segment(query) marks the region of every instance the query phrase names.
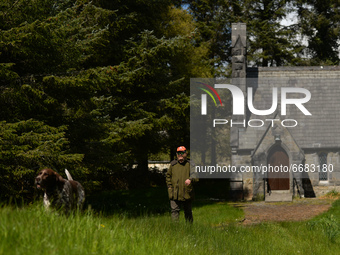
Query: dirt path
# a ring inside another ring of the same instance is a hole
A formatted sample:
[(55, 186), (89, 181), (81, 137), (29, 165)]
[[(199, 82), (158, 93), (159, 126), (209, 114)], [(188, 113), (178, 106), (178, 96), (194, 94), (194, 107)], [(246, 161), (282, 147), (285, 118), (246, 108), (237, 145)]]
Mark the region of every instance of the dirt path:
[(307, 220), (312, 218), (328, 210), (331, 206), (333, 199), (307, 198), (309, 199), (297, 199), (292, 202), (269, 203), (263, 202), (254, 202), (235, 204), (234, 206), (240, 207), (244, 209), (245, 214), (245, 218), (242, 222), (243, 225), (257, 224), (263, 222), (270, 222), (293, 221), (298, 221)]

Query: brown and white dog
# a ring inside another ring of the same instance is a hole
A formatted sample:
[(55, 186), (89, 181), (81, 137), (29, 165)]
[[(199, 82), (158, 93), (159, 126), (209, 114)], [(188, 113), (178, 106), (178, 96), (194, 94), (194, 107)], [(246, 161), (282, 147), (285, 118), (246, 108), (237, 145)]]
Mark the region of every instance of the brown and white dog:
[(81, 208), (85, 200), (85, 194), (84, 189), (80, 183), (73, 180), (69, 172), (65, 169), (68, 180), (65, 179), (56, 172), (51, 169), (47, 168), (41, 170), (35, 180), (36, 187), (39, 189), (43, 189), (44, 193), (44, 204), (47, 209), (51, 206), (58, 209), (63, 208), (67, 212), (71, 209)]

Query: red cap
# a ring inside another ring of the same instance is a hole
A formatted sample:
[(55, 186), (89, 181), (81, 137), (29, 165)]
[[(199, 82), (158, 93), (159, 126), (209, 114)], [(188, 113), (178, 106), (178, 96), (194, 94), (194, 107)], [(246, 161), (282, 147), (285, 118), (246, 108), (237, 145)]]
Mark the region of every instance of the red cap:
[(181, 146), (177, 148), (177, 151), (186, 151), (186, 148), (183, 146)]

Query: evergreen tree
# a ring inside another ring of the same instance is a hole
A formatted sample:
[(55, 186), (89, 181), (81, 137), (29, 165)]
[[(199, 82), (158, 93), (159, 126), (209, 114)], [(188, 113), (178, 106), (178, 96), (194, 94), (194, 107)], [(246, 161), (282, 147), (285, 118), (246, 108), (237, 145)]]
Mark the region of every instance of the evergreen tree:
[[(188, 141), (189, 133), (189, 116), (188, 111), (189, 77), (210, 76), (210, 67), (206, 64), (207, 52), (206, 47), (196, 47), (194, 33), (196, 24), (187, 12), (173, 7), (169, 1), (154, 1), (155, 5), (147, 1), (47, 1), (32, 1), (31, 5), (27, 5), (25, 0), (13, 2), (8, 0), (3, 2), (1, 6), (0, 19), (4, 21), (0, 35), (1, 40), (0, 73), (1, 119), (6, 121), (3, 129), (13, 130), (10, 134), (31, 132), (32, 149), (23, 144), (21, 151), (25, 153), (45, 145), (44, 135), (52, 143), (57, 143), (60, 139), (65, 142), (63, 146), (47, 151), (44, 159), (55, 154), (64, 156), (48, 161), (38, 158), (31, 158), (29, 164), (25, 161), (18, 161), (19, 153), (14, 153), (13, 158), (4, 160), (3, 169), (7, 173), (14, 168), (19, 170), (17, 176), (24, 176), (27, 169), (31, 179), (34, 171), (43, 166), (50, 166), (59, 171), (68, 166), (89, 188), (108, 179), (108, 175), (128, 164), (138, 163), (145, 170), (149, 154), (170, 149), (177, 142)], [(18, 133), (17, 123), (26, 123), (29, 119), (32, 124), (26, 130)], [(8, 178), (5, 183), (13, 182), (16, 178)], [(0, 157), (7, 158), (0, 150)], [(7, 189), (6, 195), (10, 195), (11, 191)], [(62, 161), (66, 157), (71, 159)]]
[[(56, 169), (63, 167), (72, 168), (75, 177), (80, 174), (79, 164), (84, 156), (80, 154), (71, 154), (68, 150), (69, 143), (65, 136), (66, 127), (62, 126), (57, 128), (49, 126), (42, 122), (29, 119), (31, 120), (21, 121), (14, 123), (8, 123), (4, 121), (0, 122), (0, 189), (0, 200), (23, 197), (32, 199), (33, 190), (35, 177), (38, 170), (43, 167), (48, 167)], [(78, 166), (75, 170), (73, 167)]]
[(247, 25), (248, 36), (249, 40), (248, 51), (248, 61), (250, 65), (259, 66), (272, 66), (295, 65), (299, 63), (299, 53), (302, 49), (300, 44), (297, 40), (296, 33), (293, 26), (286, 26), (281, 24), (281, 21), (286, 18), (290, 10), (287, 0), (261, 0), (259, 1), (245, 1), (241, 4), (243, 11), (242, 16), (235, 16), (235, 21), (239, 21), (243, 20)]
[(300, 60), (299, 55), (302, 49), (301, 45), (296, 38), (297, 29), (293, 26), (285, 26), (281, 24), (281, 21), (286, 18), (291, 9), (289, 1), (285, 0), (235, 1), (203, 0), (198, 1), (183, 1), (184, 4), (188, 4), (190, 11), (194, 17), (198, 25), (198, 32), (200, 37), (196, 42), (200, 44), (205, 43), (209, 49), (209, 58), (214, 64), (214, 69), (217, 75), (228, 75), (228, 64), (231, 60), (230, 54), (231, 42), (231, 23), (243, 22), (247, 24), (248, 38), (248, 61), (250, 65), (259, 66), (277, 66), (298, 64)]
[(339, 23), (340, 17), (339, 6), (339, 1), (333, 0), (328, 1), (316, 0), (297, 0), (296, 3), (301, 34), (306, 38), (308, 42), (306, 56), (307, 60), (305, 64), (318, 65), (329, 64), (327, 65), (339, 64), (339, 45), (338, 41), (340, 36), (339, 31)]
[(218, 0), (207, 0), (191, 1), (182, 1), (182, 5), (188, 6), (190, 12), (197, 24), (196, 36), (195, 41), (196, 45), (203, 47), (208, 49), (208, 61), (215, 76), (224, 75), (226, 74), (226, 68), (227, 64), (230, 60), (230, 45), (231, 41), (230, 26), (230, 19), (228, 7), (228, 1)]

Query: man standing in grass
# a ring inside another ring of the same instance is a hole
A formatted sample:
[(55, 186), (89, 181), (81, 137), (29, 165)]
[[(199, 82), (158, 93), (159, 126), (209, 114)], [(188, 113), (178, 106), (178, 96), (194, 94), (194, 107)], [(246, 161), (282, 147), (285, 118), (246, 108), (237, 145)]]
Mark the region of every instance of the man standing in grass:
[(193, 183), (199, 181), (196, 177), (196, 173), (191, 168), (190, 162), (187, 158), (187, 152), (185, 146), (181, 146), (177, 148), (177, 159), (172, 161), (166, 175), (166, 182), (168, 187), (168, 191), (170, 202), (171, 208), (171, 212), (172, 219), (176, 221), (179, 219), (179, 215), (180, 207), (183, 207), (186, 221), (193, 222), (192, 210), (193, 188)]

